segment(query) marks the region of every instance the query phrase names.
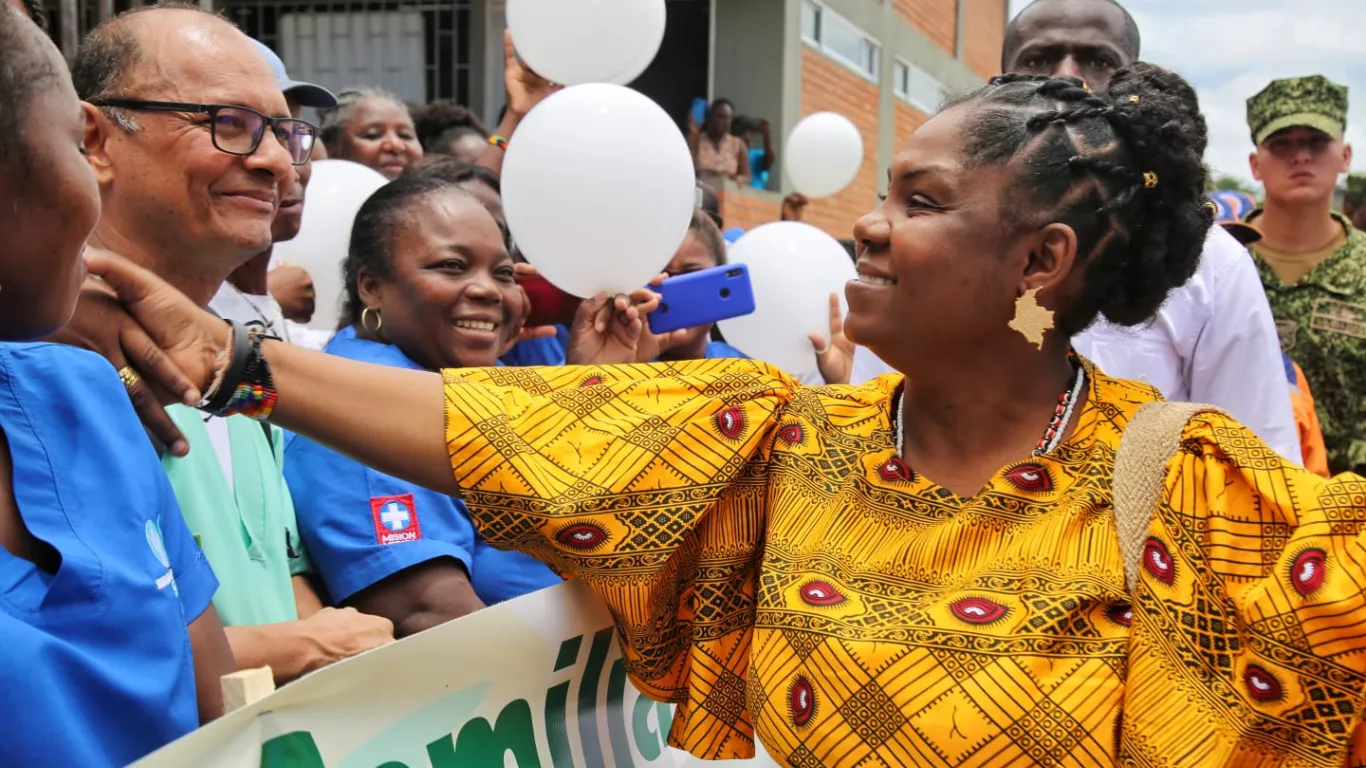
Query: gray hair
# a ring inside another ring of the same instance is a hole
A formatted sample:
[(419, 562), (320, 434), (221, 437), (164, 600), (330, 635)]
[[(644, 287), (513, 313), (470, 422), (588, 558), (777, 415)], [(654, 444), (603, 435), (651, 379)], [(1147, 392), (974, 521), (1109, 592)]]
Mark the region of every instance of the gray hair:
[(389, 100), (401, 106), (411, 119), (411, 114), (406, 102), (395, 94), (381, 88), (365, 86), (354, 86), (341, 90), (337, 95), (337, 107), (319, 111), (320, 137), (330, 154), (337, 149), (344, 128), (348, 123), (356, 106), (369, 99), (384, 99)]

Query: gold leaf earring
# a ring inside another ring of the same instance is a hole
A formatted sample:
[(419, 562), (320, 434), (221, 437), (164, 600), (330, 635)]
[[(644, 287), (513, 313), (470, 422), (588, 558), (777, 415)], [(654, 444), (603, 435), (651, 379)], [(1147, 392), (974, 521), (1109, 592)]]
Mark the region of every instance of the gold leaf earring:
[(1036, 298), (1039, 289), (1035, 288), (1027, 291), (1016, 300), (1014, 318), (1009, 322), (1009, 327), (1024, 336), (1026, 340), (1041, 350), (1046, 332), (1054, 328), (1053, 318), (1054, 312), (1039, 304)]

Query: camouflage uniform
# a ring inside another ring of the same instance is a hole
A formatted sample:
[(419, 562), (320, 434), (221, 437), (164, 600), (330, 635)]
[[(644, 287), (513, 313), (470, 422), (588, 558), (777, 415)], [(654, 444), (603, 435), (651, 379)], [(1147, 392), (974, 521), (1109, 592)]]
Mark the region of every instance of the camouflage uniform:
[(1359, 207), (1366, 206), (1366, 173), (1352, 173), (1347, 177), (1345, 202)]
[[(1292, 286), (1282, 282), (1268, 264), (1254, 254), (1278, 330), (1283, 351), (1300, 365), (1313, 390), (1332, 471), (1366, 473), (1366, 233), (1354, 229), (1344, 216), (1332, 214), (1348, 234), (1345, 245)], [(1341, 138), (1346, 124), (1347, 90), (1319, 76), (1276, 81), (1248, 101), (1248, 121), (1256, 144), (1282, 129), (1305, 125)], [(1248, 217), (1251, 222), (1260, 214), (1259, 210)]]

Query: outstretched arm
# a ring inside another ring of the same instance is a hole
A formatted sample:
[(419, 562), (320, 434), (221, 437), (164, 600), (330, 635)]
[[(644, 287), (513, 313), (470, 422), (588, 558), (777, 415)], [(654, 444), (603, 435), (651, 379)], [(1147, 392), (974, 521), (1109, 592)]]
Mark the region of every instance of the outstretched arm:
[[(309, 437), (370, 467), (449, 495), (460, 493), (452, 474), (445, 438), (443, 382), (440, 374), (359, 363), (280, 342), (267, 341), (261, 346), (279, 396), (271, 417), (274, 424)], [(141, 350), (149, 359), (163, 353), (185, 374), (180, 380), (160, 383), (185, 403), (197, 403), (212, 380), (229, 342), (229, 327), (146, 270), (109, 253), (89, 253), (86, 257), (90, 271), (104, 279), (148, 332), (146, 343), (159, 349)], [(640, 311), (625, 297), (596, 297), (585, 310), (596, 315), (601, 340), (599, 360), (633, 361), (642, 327)]]

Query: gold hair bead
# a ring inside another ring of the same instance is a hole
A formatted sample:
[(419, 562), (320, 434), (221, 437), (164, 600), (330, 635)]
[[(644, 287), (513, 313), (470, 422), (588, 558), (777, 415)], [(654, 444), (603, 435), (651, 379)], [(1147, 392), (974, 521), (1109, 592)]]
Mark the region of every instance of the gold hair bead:
[(1136, 104), (1140, 103), (1140, 96), (1134, 95), (1129, 97), (1128, 101), (1132, 104)]
[(1217, 216), (1219, 211), (1218, 206), (1214, 202), (1206, 200), (1203, 206), (1210, 211), (1213, 215)]
[(1145, 189), (1153, 189), (1157, 187), (1159, 183), (1159, 179), (1157, 173), (1153, 172), (1145, 172), (1143, 175)]

